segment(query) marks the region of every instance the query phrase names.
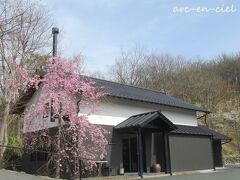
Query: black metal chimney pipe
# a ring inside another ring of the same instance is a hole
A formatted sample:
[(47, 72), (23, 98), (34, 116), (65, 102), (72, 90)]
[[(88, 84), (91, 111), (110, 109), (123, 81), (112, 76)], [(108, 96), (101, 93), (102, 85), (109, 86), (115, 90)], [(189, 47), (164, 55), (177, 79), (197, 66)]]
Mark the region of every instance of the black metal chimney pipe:
[(52, 28), (53, 40), (53, 57), (57, 56), (57, 36), (59, 33), (59, 28), (55, 27)]
[[(52, 29), (53, 39), (53, 54), (52, 54), (54, 58), (55, 57), (57, 56), (57, 36), (59, 33), (59, 29), (57, 27), (53, 27)], [(51, 106), (50, 111), (51, 117), (50, 121), (53, 122), (55, 122), (55, 118), (54, 118), (52, 113), (53, 111), (52, 106), (53, 102), (52, 101), (52, 97), (51, 99), (51, 103), (50, 101)], [(53, 61), (52, 63), (54, 64), (55, 61), (53, 57)]]

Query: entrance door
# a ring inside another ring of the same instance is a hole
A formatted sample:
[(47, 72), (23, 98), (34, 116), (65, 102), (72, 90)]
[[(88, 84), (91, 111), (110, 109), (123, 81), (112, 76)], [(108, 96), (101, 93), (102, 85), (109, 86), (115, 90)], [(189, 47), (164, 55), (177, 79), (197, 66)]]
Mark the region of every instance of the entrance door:
[(166, 172), (166, 147), (164, 138), (164, 134), (162, 133), (154, 133), (154, 149), (156, 156), (156, 163), (161, 165), (161, 170), (162, 172)]
[(214, 166), (217, 167), (223, 167), (222, 154), (222, 148), (221, 141), (213, 141), (213, 150), (214, 162)]
[(122, 143), (123, 153), (123, 167), (125, 172), (137, 172), (138, 170), (138, 164), (137, 147), (137, 138), (135, 137), (130, 137), (132, 138), (123, 139)]

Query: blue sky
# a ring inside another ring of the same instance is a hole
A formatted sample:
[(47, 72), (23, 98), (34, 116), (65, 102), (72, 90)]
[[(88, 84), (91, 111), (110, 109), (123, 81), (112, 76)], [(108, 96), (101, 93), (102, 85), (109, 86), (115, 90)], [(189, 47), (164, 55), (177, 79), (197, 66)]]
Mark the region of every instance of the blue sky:
[[(88, 71), (99, 71), (106, 72), (108, 68), (113, 64), (116, 58), (120, 56), (121, 49), (128, 50), (132, 48), (137, 44), (157, 53), (169, 53), (175, 55), (181, 55), (190, 58), (195, 58), (200, 57), (209, 59), (223, 53), (229, 53), (238, 52), (240, 48), (240, 0), (64, 0), (42, 0), (51, 12), (54, 20), (54, 25), (60, 27), (60, 48), (64, 56), (71, 56), (75, 54), (82, 53), (85, 57), (86, 67)], [(224, 7), (232, 5), (237, 11), (234, 13), (218, 13), (214, 12), (192, 13), (173, 13), (173, 7), (196, 7), (198, 6), (210, 8), (219, 6)]]

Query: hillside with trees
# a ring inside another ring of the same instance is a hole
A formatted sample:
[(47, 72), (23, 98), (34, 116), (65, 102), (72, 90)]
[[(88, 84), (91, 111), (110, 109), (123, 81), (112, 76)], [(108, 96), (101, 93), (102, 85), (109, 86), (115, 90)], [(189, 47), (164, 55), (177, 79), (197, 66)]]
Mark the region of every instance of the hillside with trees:
[(199, 123), (207, 126), (229, 136), (233, 139), (232, 142), (228, 143), (224, 146), (224, 152), (225, 156), (231, 156), (238, 157), (240, 154), (240, 54), (234, 54), (230, 55), (224, 54), (210, 60), (199, 59), (188, 59), (181, 56), (173, 56), (169, 54), (162, 54), (150, 53), (144, 48), (135, 47), (132, 51), (122, 52), (121, 56), (116, 60), (115, 64), (111, 67), (110, 76), (115, 81), (126, 84), (133, 85), (156, 90), (163, 91), (172, 96), (183, 100), (190, 103), (204, 107), (210, 110), (212, 112), (205, 118), (199, 118)]

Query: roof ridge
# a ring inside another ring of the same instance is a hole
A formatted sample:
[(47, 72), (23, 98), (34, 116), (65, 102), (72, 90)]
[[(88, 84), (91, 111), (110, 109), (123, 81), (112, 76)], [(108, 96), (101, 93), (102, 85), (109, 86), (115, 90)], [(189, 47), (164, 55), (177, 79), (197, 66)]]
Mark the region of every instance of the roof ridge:
[(154, 111), (146, 112), (134, 115), (131, 116), (126, 119), (115, 126), (118, 126), (122, 124), (127, 120), (130, 118), (143, 115), (146, 114), (154, 113), (159, 112), (161, 111), (159, 110)]
[(148, 114), (152, 113), (161, 112), (161, 110), (154, 110), (156, 111), (151, 111), (138, 114), (136, 114), (129, 117), (134, 117), (139, 116), (144, 114)]

